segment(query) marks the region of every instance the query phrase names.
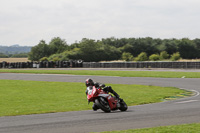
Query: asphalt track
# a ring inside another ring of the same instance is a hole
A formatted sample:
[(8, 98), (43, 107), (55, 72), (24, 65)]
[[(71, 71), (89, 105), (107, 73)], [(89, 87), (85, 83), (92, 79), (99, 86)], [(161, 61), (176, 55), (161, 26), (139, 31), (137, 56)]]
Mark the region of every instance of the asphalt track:
[(83, 76), (61, 75), (34, 74), (22, 74), (4, 73), (0, 73), (0, 79), (25, 80), (48, 81), (75, 82), (84, 82), (86, 78), (90, 77), (97, 81), (104, 83), (125, 84), (139, 84), (146, 85), (169, 86), (178, 87), (183, 89), (187, 89), (192, 91), (196, 94), (194, 96), (173, 101), (143, 105), (135, 106), (129, 106), (128, 112), (122, 112), (118, 111), (110, 113), (105, 113), (99, 110), (100, 111), (95, 112), (91, 110), (87, 111), (78, 111), (70, 112), (54, 113), (34, 115), (14, 116), (0, 117), (0, 133), (79, 133), (94, 132), (105, 131), (118, 130), (131, 129), (151, 127), (180, 124), (193, 123), (200, 122), (200, 79), (184, 78), (138, 78), (116, 77), (94, 76)]

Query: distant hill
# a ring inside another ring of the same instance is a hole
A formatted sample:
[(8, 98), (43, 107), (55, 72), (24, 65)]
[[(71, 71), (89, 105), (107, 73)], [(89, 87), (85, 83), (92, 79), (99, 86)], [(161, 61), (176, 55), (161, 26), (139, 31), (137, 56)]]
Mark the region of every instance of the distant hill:
[(7, 54), (5, 55), (13, 54), (26, 53), (30, 52), (32, 47), (30, 46), (20, 46), (17, 44), (10, 46), (1, 46), (0, 44), (0, 53)]

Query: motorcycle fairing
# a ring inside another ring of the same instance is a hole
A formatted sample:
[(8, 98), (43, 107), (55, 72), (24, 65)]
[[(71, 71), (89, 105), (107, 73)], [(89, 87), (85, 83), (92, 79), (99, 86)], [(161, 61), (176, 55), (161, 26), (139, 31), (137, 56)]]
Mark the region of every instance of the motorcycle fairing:
[(117, 100), (109, 94), (100, 94), (97, 96), (106, 98), (108, 102), (111, 109), (111, 110), (116, 108), (117, 106)]
[(110, 96), (110, 94), (99, 94), (98, 96), (106, 98)]

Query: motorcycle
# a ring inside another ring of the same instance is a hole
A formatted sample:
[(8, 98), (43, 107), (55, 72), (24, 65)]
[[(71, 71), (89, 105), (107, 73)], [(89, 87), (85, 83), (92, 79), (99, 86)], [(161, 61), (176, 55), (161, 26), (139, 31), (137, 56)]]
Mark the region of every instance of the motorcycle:
[(112, 95), (105, 92), (100, 88), (96, 88), (95, 86), (88, 86), (87, 89), (88, 94), (87, 92), (88, 105), (90, 102), (94, 102), (98, 108), (99, 108), (105, 112), (110, 112), (116, 110), (126, 111), (128, 108), (127, 104), (122, 100), (124, 99), (118, 99), (114, 96), (112, 96)]

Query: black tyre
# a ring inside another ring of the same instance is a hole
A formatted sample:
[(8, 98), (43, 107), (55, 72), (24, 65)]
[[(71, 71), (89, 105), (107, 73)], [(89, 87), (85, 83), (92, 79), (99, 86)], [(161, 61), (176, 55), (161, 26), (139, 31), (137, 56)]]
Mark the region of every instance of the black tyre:
[(95, 104), (102, 110), (105, 112), (110, 112), (111, 110), (108, 102), (105, 98), (101, 97), (95, 100)]
[(119, 110), (124, 111), (126, 111), (128, 108), (127, 104), (123, 101), (120, 102), (120, 106)]

